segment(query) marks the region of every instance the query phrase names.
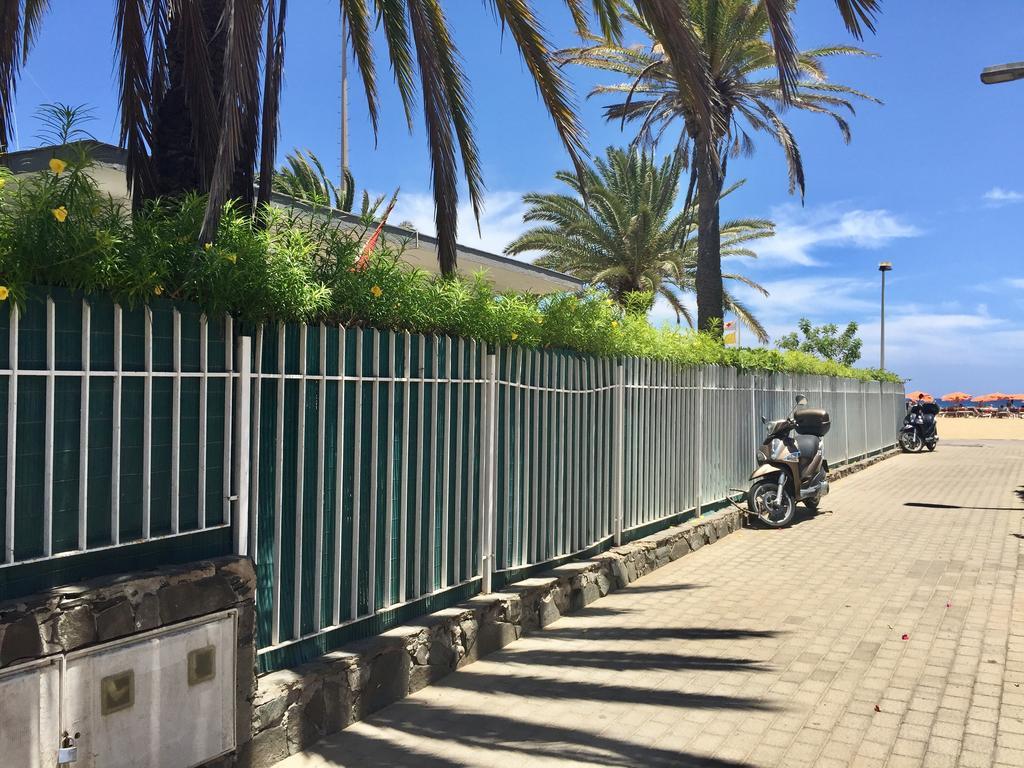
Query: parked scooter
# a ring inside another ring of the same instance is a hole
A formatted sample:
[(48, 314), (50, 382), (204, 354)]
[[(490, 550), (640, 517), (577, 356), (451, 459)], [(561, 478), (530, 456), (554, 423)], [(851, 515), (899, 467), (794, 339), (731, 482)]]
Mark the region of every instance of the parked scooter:
[(910, 407), (904, 419), (903, 425), (900, 431), (898, 441), (902, 452), (919, 452), (924, 448), (934, 452), (938, 442), (936, 417), (940, 411), (939, 406), (935, 403), (930, 403), (919, 400)]
[(781, 528), (790, 524), (795, 516), (797, 502), (812, 510), (816, 510), (822, 498), (829, 493), (828, 465), (823, 455), (823, 438), (830, 428), (830, 417), (826, 410), (806, 408), (807, 398), (798, 394), (793, 412), (785, 419), (769, 421), (762, 417), (762, 421), (767, 427), (767, 436), (757, 452), (757, 468), (750, 477), (752, 484), (747, 495), (749, 513), (772, 528)]

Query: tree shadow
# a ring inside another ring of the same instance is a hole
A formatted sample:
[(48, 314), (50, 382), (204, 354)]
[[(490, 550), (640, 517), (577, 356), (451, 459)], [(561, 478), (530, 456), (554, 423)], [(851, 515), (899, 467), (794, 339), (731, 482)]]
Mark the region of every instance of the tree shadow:
[(779, 636), (780, 632), (773, 630), (753, 630), (692, 627), (640, 627), (632, 626), (587, 628), (583, 627), (553, 625), (544, 629), (544, 636), (559, 639), (623, 640), (631, 642), (668, 639), (701, 641), (706, 640), (724, 640), (769, 639)]
[(661, 585), (655, 584), (645, 585), (634, 582), (623, 588), (630, 593), (646, 593), (667, 592), (688, 591), (706, 588), (706, 585), (698, 584), (667, 584)]
[(743, 658), (687, 655), (682, 654), (613, 650), (552, 650), (522, 650), (507, 649), (500, 660), (504, 663), (561, 667), (590, 667), (620, 671), (633, 670), (695, 670), (718, 671), (767, 671), (766, 667), (756, 660)]
[(464, 674), (452, 674), (435, 685), (440, 688), (490, 694), (501, 693), (544, 700), (587, 700), (671, 707), (683, 709), (737, 709), (751, 711), (775, 711), (777, 706), (755, 698), (686, 692), (569, 680), (531, 675), (512, 676), (469, 671)]
[(991, 511), (1024, 511), (1024, 508), (1018, 507), (994, 507), (966, 506), (938, 503), (916, 502), (905, 502), (903, 506), (907, 507), (928, 509), (945, 510)]
[[(570, 764), (611, 766), (652, 766), (666, 768), (672, 766), (718, 768), (749, 768), (751, 764), (676, 751), (625, 741), (599, 733), (583, 732), (570, 724), (564, 726), (516, 719), (511, 717), (456, 710), (421, 700), (406, 700), (385, 709), (368, 719), (367, 725), (414, 737), (418, 744), (432, 743), (441, 754), (453, 743), (485, 753), (490, 765), (511, 765), (528, 758), (563, 761)], [(449, 768), (457, 763), (388, 741), (383, 734), (380, 738), (350, 729), (323, 740), (306, 751), (339, 766), (381, 765), (416, 768)]]

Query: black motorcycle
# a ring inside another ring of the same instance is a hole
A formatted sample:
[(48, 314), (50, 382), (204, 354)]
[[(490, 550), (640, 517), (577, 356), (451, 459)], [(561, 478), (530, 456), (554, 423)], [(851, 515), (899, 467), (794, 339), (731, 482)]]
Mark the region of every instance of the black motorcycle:
[(935, 450), (938, 440), (936, 417), (940, 411), (939, 407), (936, 403), (918, 402), (909, 409), (905, 417), (899, 436), (899, 446), (903, 452), (919, 452), (925, 448), (931, 451)]

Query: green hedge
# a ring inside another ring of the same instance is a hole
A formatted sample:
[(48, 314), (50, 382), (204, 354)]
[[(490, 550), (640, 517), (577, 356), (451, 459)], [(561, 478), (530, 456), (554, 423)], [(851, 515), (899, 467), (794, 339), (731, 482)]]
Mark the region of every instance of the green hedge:
[(654, 328), (642, 313), (627, 313), (599, 290), (544, 296), (495, 293), (481, 274), (469, 280), (444, 280), (402, 265), (394, 243), (379, 247), (364, 269), (355, 267), (365, 231), (354, 231), (329, 217), (271, 207), (251, 215), (232, 204), (226, 208), (215, 242), (203, 248), (196, 244), (205, 202), (199, 195), (150, 203), (132, 216), (98, 189), (90, 174), (91, 160), (83, 146), (68, 145), (50, 170), (16, 180), (0, 168), (0, 297), (23, 304), (35, 286), (61, 286), (88, 293), (102, 293), (127, 306), (137, 306), (157, 295), (194, 302), (210, 313), (227, 312), (246, 322), (284, 321), (337, 323), (470, 337), (496, 344), (518, 343), (536, 347), (571, 349), (600, 356), (636, 356), (670, 360), (683, 364), (716, 364), (739, 368), (897, 381), (896, 375), (876, 370), (848, 368), (801, 353), (760, 348), (728, 349), (711, 336), (673, 327)]

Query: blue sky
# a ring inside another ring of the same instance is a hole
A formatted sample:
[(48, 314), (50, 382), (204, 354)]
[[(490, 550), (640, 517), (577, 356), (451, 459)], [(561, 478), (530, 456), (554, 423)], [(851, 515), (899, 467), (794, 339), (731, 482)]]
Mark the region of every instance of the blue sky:
[[(740, 266), (770, 289), (771, 297), (752, 301), (774, 337), (791, 330), (801, 315), (818, 322), (858, 320), (865, 341), (863, 364), (878, 364), (878, 261), (889, 260), (896, 265), (888, 284), (887, 363), (910, 380), (909, 386), (941, 394), (952, 389), (1024, 392), (1024, 264), (1019, 223), (1024, 212), (1024, 157), (1019, 142), (1024, 82), (984, 87), (977, 77), (982, 66), (1024, 59), (1024, 6), (1011, 0), (975, 3), (968, 15), (925, 0), (889, 1), (875, 36), (864, 42), (880, 58), (835, 60), (828, 69), (833, 79), (868, 91), (884, 101), (884, 106), (863, 105), (853, 123), (854, 141), (847, 147), (826, 118), (790, 114), (808, 175), (806, 204), (787, 194), (785, 167), (780, 150), (761, 139), (755, 157), (730, 162), (730, 178), (748, 178), (746, 186), (727, 200), (724, 216), (771, 216), (778, 224), (778, 237), (760, 247), (761, 259)], [(480, 237), (466, 215), (459, 240), (498, 251), (522, 229), (520, 196), (527, 191), (556, 189), (551, 174), (569, 163), (515, 49), (482, 3), (456, 0), (445, 3), (471, 79), (488, 198)], [(22, 148), (36, 144), (33, 111), (47, 100), (89, 104), (97, 111), (92, 133), (102, 140), (116, 140), (115, 83), (111, 61), (112, 1), (92, 0), (93, 13), (70, 12), (67, 3), (55, 3), (20, 85), (15, 105)], [(281, 148), (309, 147), (334, 168), (339, 154), (339, 38), (336, 0), (306, 0), (290, 5)], [(403, 189), (395, 220), (412, 219), (423, 231), (432, 231), (427, 157), (419, 123), (410, 135), (382, 59), (383, 124), (375, 142), (356, 80), (351, 91), (351, 164), (359, 186), (378, 192)], [(591, 145), (596, 151), (632, 138), (600, 119), (601, 100), (582, 99), (591, 85), (608, 80), (581, 70), (570, 70)], [(798, 14), (797, 29), (801, 47), (848, 41), (831, 2), (804, 2)], [(557, 2), (538, 2), (556, 45), (574, 44), (571, 25)]]

